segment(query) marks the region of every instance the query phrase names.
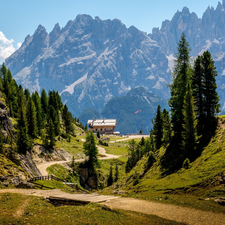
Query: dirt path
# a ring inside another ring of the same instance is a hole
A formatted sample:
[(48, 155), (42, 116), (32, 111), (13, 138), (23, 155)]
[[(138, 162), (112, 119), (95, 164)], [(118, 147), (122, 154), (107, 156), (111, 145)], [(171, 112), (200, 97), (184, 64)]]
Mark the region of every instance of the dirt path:
[(115, 140), (116, 141), (109, 141), (109, 143), (121, 142), (124, 141), (132, 139), (139, 139), (143, 137), (146, 138), (150, 136), (148, 135), (130, 135), (132, 136), (128, 136), (127, 138)]
[[(110, 200), (101, 204), (106, 204), (111, 206), (116, 209), (130, 210), (131, 211), (140, 212), (146, 214), (156, 215), (163, 218), (192, 225), (225, 225), (225, 215), (220, 213), (220, 214), (209, 212), (178, 206), (166, 204), (151, 202), (129, 198), (125, 198), (121, 197), (116, 199)], [(48, 196), (61, 195), (66, 194), (60, 190), (54, 189), (56, 190), (48, 190), (26, 189), (0, 189), (0, 193), (19, 193), (27, 195), (31, 195), (47, 197)]]
[[(47, 176), (48, 174), (49, 173), (45, 170), (50, 166), (56, 164), (64, 164), (69, 163), (72, 161), (70, 160), (66, 161), (56, 161), (46, 162), (39, 164), (36, 165), (42, 175), (43, 176)], [(99, 154), (106, 156), (104, 157), (100, 157), (99, 160), (111, 159), (115, 158), (119, 158), (120, 156), (109, 154), (107, 154), (105, 149), (103, 147), (97, 146)], [(75, 162), (81, 162), (85, 160), (86, 159), (76, 159)]]
[(129, 198), (120, 198), (112, 200), (106, 202), (106, 204), (111, 206), (114, 208), (139, 212), (146, 214), (149, 214), (156, 215), (163, 218), (176, 221), (176, 222), (180, 222), (193, 225), (224, 225), (225, 223), (225, 215), (223, 214), (218, 214), (211, 212), (207, 212), (189, 208), (185, 207), (178, 206), (166, 204), (151, 202)]

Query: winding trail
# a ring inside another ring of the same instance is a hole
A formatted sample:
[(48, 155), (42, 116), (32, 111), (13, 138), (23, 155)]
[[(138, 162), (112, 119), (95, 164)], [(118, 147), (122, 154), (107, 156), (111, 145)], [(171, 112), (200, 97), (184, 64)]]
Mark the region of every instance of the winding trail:
[[(100, 204), (106, 204), (116, 209), (120, 209), (138, 212), (148, 214), (155, 215), (167, 219), (192, 225), (225, 225), (225, 214), (220, 213), (216, 213), (198, 210), (191, 208), (184, 207), (173, 205), (153, 202), (149, 202), (144, 200), (140, 200), (132, 198), (127, 198), (122, 197), (113, 199)], [(45, 197), (52, 196), (56, 196), (65, 194), (65, 192), (56, 189), (52, 190), (25, 189), (24, 189), (0, 189), (0, 193), (18, 193), (28, 195), (41, 196)], [(71, 195), (66, 193), (66, 196)]]
[[(65, 161), (53, 161), (41, 163), (36, 165), (42, 175), (43, 176), (47, 176), (48, 174), (49, 173), (45, 170), (50, 166), (56, 164), (64, 164), (69, 163), (72, 161), (70, 160), (66, 160), (68, 161), (63, 160)], [(104, 157), (99, 157), (99, 160), (111, 159), (115, 158), (119, 158), (120, 156), (117, 155), (107, 154), (105, 149), (103, 147), (97, 146), (99, 154), (104, 155)], [(86, 159), (75, 159), (75, 162), (81, 162), (85, 160)], [(84, 141), (86, 140), (82, 139), (80, 140)]]
[(120, 142), (132, 139), (139, 139), (143, 137), (146, 138), (150, 136), (148, 135), (131, 135), (127, 137), (127, 138), (115, 140), (116, 141), (109, 141), (109, 143), (113, 143)]

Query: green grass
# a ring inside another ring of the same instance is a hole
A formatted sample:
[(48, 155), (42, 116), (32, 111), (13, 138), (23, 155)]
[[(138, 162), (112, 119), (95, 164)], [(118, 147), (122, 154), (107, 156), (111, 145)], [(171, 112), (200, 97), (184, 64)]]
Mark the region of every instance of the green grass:
[(101, 205), (91, 203), (84, 206), (60, 206), (56, 207), (47, 201), (42, 198), (38, 197), (21, 195), (22, 194), (0, 194), (0, 224), (44, 224), (48, 225), (55, 224), (99, 224), (133, 224), (153, 224), (157, 225), (164, 224), (183, 224), (164, 219), (156, 216), (151, 215), (147, 215), (128, 211), (117, 210), (107, 211), (102, 209)]
[[(34, 182), (41, 185), (43, 185), (50, 188), (59, 189), (63, 191), (64, 191), (68, 192), (67, 191), (72, 189), (69, 186), (65, 185), (64, 185), (62, 181), (48, 180), (39, 180)], [(46, 188), (43, 187), (44, 190), (48, 190), (50, 189)]]
[[(225, 173), (225, 131), (219, 126), (214, 136), (209, 143), (203, 150), (200, 156), (190, 164), (190, 168), (188, 169), (181, 168), (180, 170), (165, 176), (163, 168), (161, 167), (160, 160), (166, 150), (162, 147), (159, 152), (157, 160), (151, 168), (151, 169), (144, 173), (145, 165), (148, 157), (143, 157), (137, 164), (131, 172), (123, 176), (119, 181), (119, 189), (128, 191), (128, 196), (143, 199), (157, 201), (191, 207), (209, 211), (224, 212), (224, 208), (213, 201), (206, 201), (205, 199), (209, 197), (225, 197), (225, 185), (218, 182), (218, 177)], [(105, 189), (104, 193), (111, 193), (113, 187)], [(225, 117), (220, 118), (220, 123), (225, 123)]]
[(68, 169), (67, 169), (61, 165), (59, 164), (54, 164), (47, 168), (47, 171), (49, 175), (53, 175), (63, 180), (65, 180), (68, 174)]
[(113, 170), (113, 177), (115, 173), (115, 168), (117, 163), (118, 165), (119, 173), (119, 177), (123, 177), (125, 174), (125, 167), (127, 159), (126, 157), (122, 157), (115, 159), (101, 160), (100, 163), (100, 169), (101, 173), (106, 179), (108, 178), (110, 166), (112, 166)]
[(72, 155), (79, 159), (84, 158), (83, 147), (83, 143), (80, 139), (80, 136), (75, 137), (71, 136), (71, 141), (69, 142), (66, 140), (64, 140), (60, 138), (60, 142), (59, 139), (56, 143), (56, 145), (55, 147), (61, 148), (65, 150)]
[(105, 147), (106, 153), (116, 155), (120, 155), (122, 156), (127, 155), (127, 142), (121, 142), (119, 143), (109, 143), (109, 146), (102, 146), (104, 149)]

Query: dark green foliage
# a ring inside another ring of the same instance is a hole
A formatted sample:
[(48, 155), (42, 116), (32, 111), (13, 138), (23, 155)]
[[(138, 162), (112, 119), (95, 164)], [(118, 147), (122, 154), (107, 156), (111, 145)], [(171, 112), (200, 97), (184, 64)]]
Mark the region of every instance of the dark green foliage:
[(169, 104), (171, 108), (172, 123), (172, 127), (174, 132), (174, 138), (175, 138), (178, 145), (179, 146), (183, 145), (182, 144), (182, 137), (181, 135), (183, 131), (183, 127), (182, 125), (184, 121), (183, 112), (182, 113), (183, 107), (184, 97), (186, 93), (186, 88), (191, 76), (191, 68), (189, 60), (190, 58), (189, 53), (190, 55), (190, 50), (189, 45), (186, 40), (185, 37), (184, 33), (183, 33), (180, 40), (178, 44), (178, 53), (176, 54), (176, 58), (174, 70), (173, 75), (173, 83), (170, 87), (171, 91), (171, 97), (169, 101)]
[(139, 150), (139, 145), (136, 143), (134, 139), (132, 139), (128, 144), (128, 159), (126, 163), (125, 169), (126, 173), (130, 172), (130, 171), (134, 166), (135, 168), (136, 163), (140, 160), (141, 156), (140, 149)]
[(18, 124), (17, 143), (18, 152), (24, 154), (26, 154), (27, 151), (31, 150), (31, 142), (28, 134), (27, 117), (26, 119), (25, 105), (23, 100), (23, 96), (21, 96), (21, 102), (20, 106), (21, 106), (19, 113)]
[(188, 169), (189, 169), (190, 165), (190, 160), (187, 158), (186, 158), (183, 163), (183, 168)]
[(100, 139), (99, 142), (99, 144), (105, 146), (109, 146), (107, 142), (105, 142)]
[(163, 144), (164, 144), (166, 145), (170, 143), (171, 139), (171, 133), (172, 131), (170, 117), (169, 112), (165, 109), (164, 109), (162, 114), (163, 126), (163, 136), (162, 140)]
[(95, 168), (99, 166), (99, 162), (97, 157), (98, 153), (98, 150), (96, 146), (94, 133), (91, 131), (92, 132), (88, 132), (86, 136), (86, 140), (83, 145), (84, 147), (84, 152), (86, 156), (89, 156), (88, 163), (88, 167), (93, 173), (95, 170)]
[(153, 152), (151, 152), (153, 151), (149, 152), (149, 154), (147, 162), (145, 166), (145, 172), (151, 168), (153, 164), (156, 160)]
[(25, 95), (27, 102), (29, 100), (30, 96), (30, 92), (27, 88), (24, 90), (24, 95)]
[(114, 180), (116, 183), (118, 181), (119, 177), (119, 172), (118, 163), (116, 163), (115, 171)]
[(50, 118), (48, 122), (47, 133), (47, 139), (50, 140), (49, 147), (52, 148), (53, 148), (53, 147), (55, 144), (55, 132), (54, 125), (51, 118)]
[(98, 130), (97, 134), (97, 138), (100, 138), (100, 132)]
[(216, 114), (220, 112), (219, 107), (220, 109), (219, 98), (218, 94), (216, 91), (217, 87), (216, 82), (216, 76), (218, 75), (215, 68), (213, 58), (212, 60), (211, 54), (207, 51), (203, 53), (202, 63), (203, 69), (203, 86), (204, 86), (203, 90), (204, 98), (203, 107), (203, 111), (206, 113), (207, 123), (214, 120)]
[(194, 101), (196, 106), (196, 110), (198, 122), (197, 129), (198, 127), (198, 133), (200, 134), (202, 131), (204, 123), (203, 104), (203, 91), (204, 93), (203, 86), (203, 75), (202, 60), (202, 56), (198, 56), (194, 64), (194, 71), (191, 81), (192, 79), (192, 86)]
[(140, 146), (144, 146), (145, 144), (145, 140), (143, 136), (141, 140), (139, 143)]
[(47, 94), (44, 88), (41, 92), (41, 102), (42, 108), (44, 113), (47, 114), (48, 110), (48, 99)]
[(155, 117), (153, 121), (153, 133), (155, 140), (155, 145), (156, 149), (159, 149), (161, 147), (163, 135), (163, 120), (162, 116), (161, 107), (162, 106), (158, 105), (157, 110)]
[(66, 132), (67, 133), (73, 133), (74, 129), (72, 121), (72, 116), (70, 112), (68, 111), (68, 107), (65, 105), (62, 112), (62, 120), (63, 120)]
[(110, 166), (109, 176), (108, 177), (107, 182), (107, 186), (111, 186), (113, 183), (113, 173), (112, 166)]
[(197, 122), (195, 108), (194, 102), (190, 85), (188, 85), (187, 91), (184, 99), (183, 112), (184, 120), (182, 138), (183, 136), (183, 149), (184, 153), (182, 154), (183, 156), (192, 154), (196, 147), (198, 137), (197, 134)]
[(36, 92), (32, 94), (32, 99), (35, 105), (36, 111), (36, 117), (38, 132), (39, 136), (40, 134), (41, 129), (45, 128), (44, 127), (45, 121), (45, 116), (43, 111), (42, 108), (41, 104), (41, 100), (39, 96), (38, 92)]
[(32, 99), (31, 97), (28, 101), (26, 109), (26, 114), (28, 125), (28, 132), (30, 136), (34, 138), (35, 137), (37, 136), (37, 128), (36, 113), (36, 109)]
[(48, 116), (49, 114), (49, 119), (51, 119), (53, 123), (54, 127), (54, 132), (57, 137), (60, 133), (60, 123), (59, 116), (59, 112), (55, 110), (56, 109), (52, 106), (54, 105), (49, 105), (49, 112)]

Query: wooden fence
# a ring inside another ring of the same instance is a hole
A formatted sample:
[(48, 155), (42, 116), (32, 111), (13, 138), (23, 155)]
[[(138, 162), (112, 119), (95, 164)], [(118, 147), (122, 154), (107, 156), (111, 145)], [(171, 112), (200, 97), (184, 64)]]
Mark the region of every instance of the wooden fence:
[(31, 178), (29, 181), (32, 182), (39, 180), (52, 180), (61, 181), (65, 181), (61, 179), (56, 177), (53, 175), (49, 175), (47, 176), (39, 176)]

